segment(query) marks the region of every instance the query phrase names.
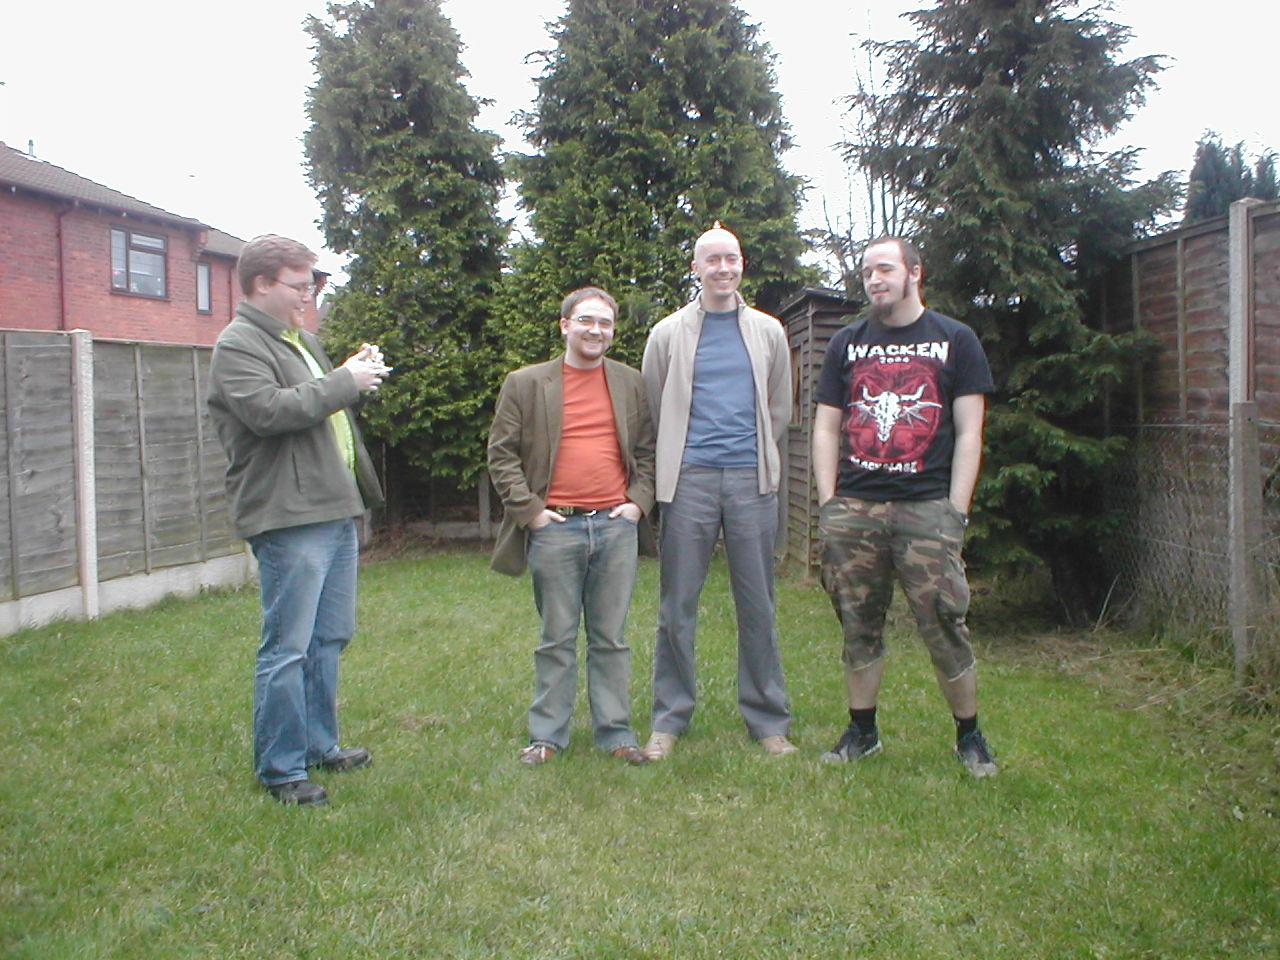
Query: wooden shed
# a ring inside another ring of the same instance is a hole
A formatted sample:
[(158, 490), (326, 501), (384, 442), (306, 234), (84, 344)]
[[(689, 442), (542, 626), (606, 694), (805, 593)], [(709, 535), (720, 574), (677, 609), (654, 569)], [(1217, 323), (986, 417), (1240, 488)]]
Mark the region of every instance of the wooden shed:
[(811, 461), (811, 433), (814, 416), (816, 385), (828, 342), (862, 307), (861, 301), (849, 299), (841, 291), (819, 287), (806, 287), (785, 302), (779, 312), (787, 331), (791, 351), (794, 394), (792, 420), (787, 434), (784, 503), (785, 556), (814, 569), (818, 562), (817, 515)]

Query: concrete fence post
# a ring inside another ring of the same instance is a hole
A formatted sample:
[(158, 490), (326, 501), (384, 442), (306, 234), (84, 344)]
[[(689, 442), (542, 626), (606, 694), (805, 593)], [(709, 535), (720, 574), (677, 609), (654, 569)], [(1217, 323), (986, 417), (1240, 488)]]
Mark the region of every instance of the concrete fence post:
[(83, 613), (87, 619), (95, 619), (100, 613), (97, 535), (96, 472), (94, 416), (94, 370), (93, 339), (90, 331), (78, 329), (71, 332), (74, 465), (78, 567)]
[(1257, 404), (1249, 402), (1232, 405), (1230, 426), (1229, 612), (1235, 674), (1238, 683), (1245, 680), (1260, 616), (1262, 588), (1259, 567), (1263, 526), (1259, 437)]
[(1261, 580), (1258, 569), (1262, 529), (1262, 477), (1254, 383), (1253, 264), (1251, 208), (1260, 204), (1259, 200), (1247, 199), (1232, 203), (1229, 213), (1229, 314), (1228, 318), (1229, 428), (1229, 616), (1236, 681), (1245, 681), (1254, 636), (1261, 608)]

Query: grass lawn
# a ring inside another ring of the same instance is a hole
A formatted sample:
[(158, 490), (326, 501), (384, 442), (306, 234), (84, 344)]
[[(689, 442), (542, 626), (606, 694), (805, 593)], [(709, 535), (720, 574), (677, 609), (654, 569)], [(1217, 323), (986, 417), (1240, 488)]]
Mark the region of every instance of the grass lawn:
[[(488, 573), (483, 555), (461, 552), (387, 558), (362, 570), (360, 632), (343, 661), (344, 742), (374, 750), (372, 769), (319, 777), (333, 797), (326, 809), (284, 808), (256, 787), (250, 767), (249, 725), (257, 592), (244, 590), (0, 638), (0, 957), (39, 960), (79, 958), (793, 958), (1271, 958), (1280, 954), (1280, 827), (1276, 819), (1274, 719), (1233, 716), (1199, 727), (1199, 678), (1166, 695), (1114, 679), (1104, 650), (1084, 675), (1003, 640), (980, 644), (983, 722), (1003, 767), (996, 780), (971, 780), (950, 753), (952, 729), (919, 643), (899, 619), (880, 713), (885, 752), (861, 765), (830, 767), (817, 762), (845, 726), (836, 623), (819, 586), (794, 579), (780, 584), (780, 623), (800, 756), (769, 759), (746, 739), (735, 708), (732, 609), (722, 563), (712, 566), (700, 627), (700, 702), (694, 728), (667, 763), (631, 769), (591, 748), (582, 696), (572, 749), (540, 769), (519, 766), (536, 623), (529, 583)], [(644, 562), (631, 617), (636, 728), (646, 736), (657, 565)]]

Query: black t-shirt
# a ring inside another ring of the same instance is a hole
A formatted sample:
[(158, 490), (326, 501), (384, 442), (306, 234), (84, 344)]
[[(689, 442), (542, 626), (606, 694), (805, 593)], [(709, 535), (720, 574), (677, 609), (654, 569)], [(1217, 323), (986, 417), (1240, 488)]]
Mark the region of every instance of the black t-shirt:
[(817, 402), (842, 409), (837, 494), (872, 501), (925, 500), (948, 496), (954, 440), (952, 402), (959, 396), (991, 393), (994, 386), (984, 351), (970, 326), (927, 309), (916, 321), (905, 327), (890, 327), (871, 317), (849, 324), (836, 333), (829, 344), (818, 383)]

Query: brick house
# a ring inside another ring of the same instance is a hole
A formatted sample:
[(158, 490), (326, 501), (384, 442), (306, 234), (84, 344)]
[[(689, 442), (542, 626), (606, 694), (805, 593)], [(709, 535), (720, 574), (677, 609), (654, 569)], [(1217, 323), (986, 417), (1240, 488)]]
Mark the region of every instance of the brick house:
[[(244, 241), (196, 220), (177, 215), (0, 144), (0, 328), (42, 330), (89, 329), (95, 338), (210, 345), (231, 317), (240, 295), (233, 268)], [(317, 319), (314, 301), (305, 325), (315, 331)], [(318, 287), (329, 275), (316, 270)]]

